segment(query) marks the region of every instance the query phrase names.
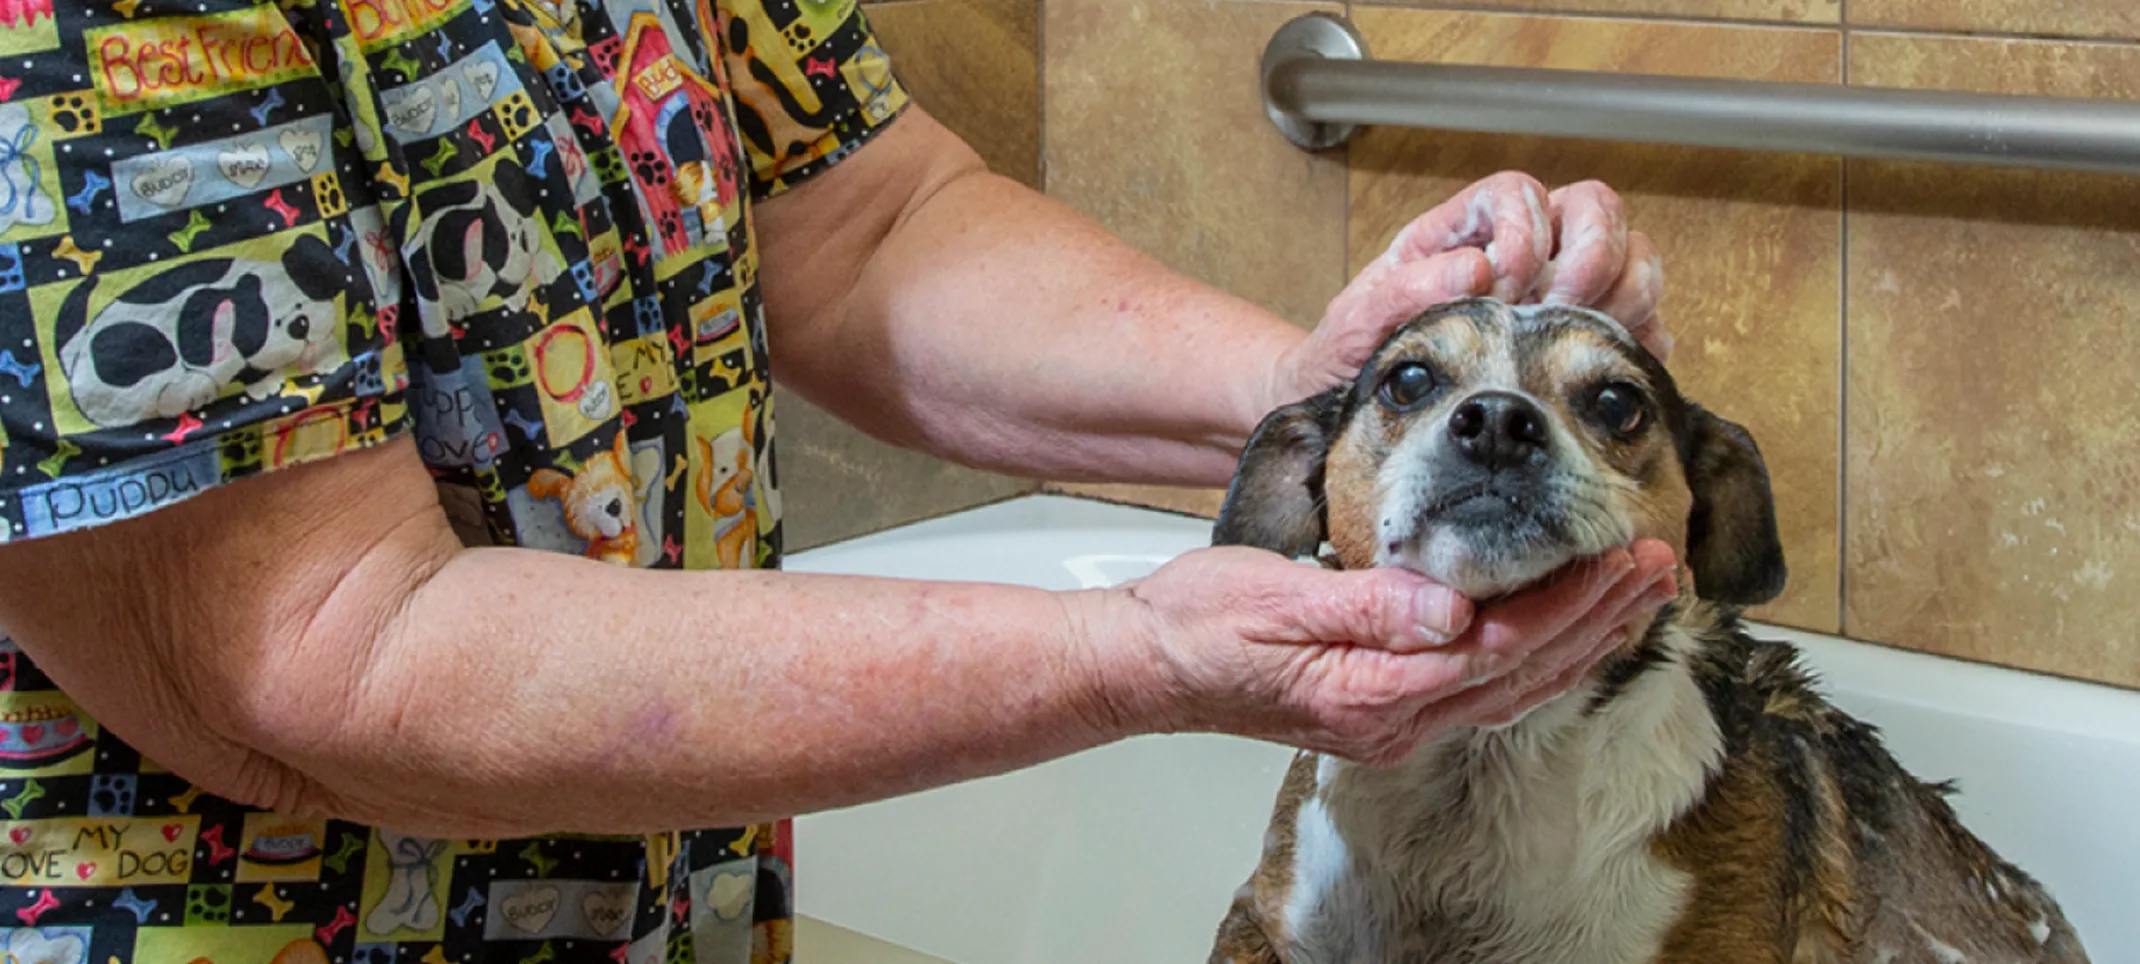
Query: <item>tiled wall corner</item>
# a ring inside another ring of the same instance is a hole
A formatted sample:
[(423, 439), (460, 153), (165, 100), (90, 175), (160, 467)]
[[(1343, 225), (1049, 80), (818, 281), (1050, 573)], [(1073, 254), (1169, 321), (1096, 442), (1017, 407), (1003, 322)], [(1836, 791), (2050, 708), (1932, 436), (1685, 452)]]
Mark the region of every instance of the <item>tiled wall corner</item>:
[[(2140, 396), (2134, 389), (2140, 345), (2132, 330), (2140, 300), (2140, 208), (2131, 179), (2045, 173), (1853, 162), (1849, 180), (1847, 631), (1856, 636), (1939, 653), (2140, 687), (2140, 642), (2132, 632), (2132, 600), (2140, 597)], [(1852, 78), (1873, 85), (2140, 99), (2140, 47), (1859, 34), (1850, 48)]]
[[(1342, 156), (1306, 154), (1284, 141), (1264, 118), (1256, 65), (1269, 36), (1286, 21), (1310, 11), (1339, 11), (1337, 4), (1208, 0), (1059, 0), (1044, 5), (1045, 166), (1048, 194), (1094, 217), (1121, 237), (1176, 269), (1257, 303), (1299, 324), (1312, 324), (1344, 283), (1345, 174)], [(1103, 486), (1067, 486), (1065, 491), (1204, 514), (1216, 512), (1217, 493)]]
[[(994, 171), (1035, 186), (1039, 183), (1037, 0), (920, 0), (916, 2), (870, 4), (866, 13), (902, 82), (931, 115), (973, 144)], [(777, 391), (780, 471), (789, 549), (800, 550), (1036, 490), (1034, 483), (966, 469), (879, 443), (791, 393)]]
[[(1756, 615), (1802, 628), (1833, 632), (1839, 625), (1838, 520), (1841, 239), (1840, 161), (1824, 158), (1371, 127), (1351, 145), (1351, 253), (1356, 268), (1378, 255), (1407, 220), (1480, 177), (1505, 169), (1527, 170), (1554, 185), (1593, 177), (1616, 187), (1627, 201), (1634, 225), (1657, 239), (1670, 279), (1662, 312), (1679, 343), (1672, 367), (1687, 394), (1748, 427), (1762, 447), (1774, 481), (1791, 578), (1786, 595)], [(1379, 59), (1742, 78), (1774, 81), (1837, 82), (1842, 74), (1837, 31), (1355, 8), (1354, 19)]]

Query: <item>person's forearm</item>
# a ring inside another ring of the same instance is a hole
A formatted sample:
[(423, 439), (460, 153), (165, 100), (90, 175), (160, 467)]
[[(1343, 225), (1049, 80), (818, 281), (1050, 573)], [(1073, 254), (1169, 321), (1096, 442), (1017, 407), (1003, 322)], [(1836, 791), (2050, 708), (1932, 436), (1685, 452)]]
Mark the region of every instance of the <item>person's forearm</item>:
[[(733, 825), (858, 803), (1017, 768), (1129, 735), (1101, 695), (1098, 671), (1080, 649), (1077, 601), (1031, 589), (754, 572), (696, 573), (626, 571), (568, 557), (517, 550), (464, 550), (409, 596), (354, 678), (362, 681), (332, 727), (305, 727), (276, 713), (258, 738), (341, 816), (439, 836), (500, 836), (552, 831), (604, 832)], [(321, 651), (345, 652), (347, 642), (320, 637)]]
[(864, 801), (1020, 767), (1158, 726), (1163, 691), (1140, 617), (1105, 594), (765, 572), (650, 572), (524, 549), (463, 549), (454, 538), (409, 440), (223, 487), (143, 520), (0, 548), (0, 618), (38, 665), (104, 727), (209, 792), (259, 805), (352, 819), (440, 837), (498, 837), (551, 831), (634, 832), (743, 823)]
[[(1258, 307), (1171, 271), (1113, 237), (1084, 216), (1015, 182), (983, 172), (961, 144), (924, 115), (908, 116), (841, 168), (767, 207), (766, 280), (777, 373), (807, 396), (877, 436), (975, 466), (1059, 480), (1223, 485), (1255, 423), (1275, 404), (1266, 376), (1306, 332)], [(842, 218), (851, 230), (857, 213), (837, 198), (908, 196), (877, 228), (831, 251), (803, 246), (830, 233), (815, 222)], [(828, 271), (845, 262), (857, 265), (847, 277), (772, 270), (778, 258)]]
[(911, 403), (916, 429), (930, 448), (960, 460), (1067, 481), (1117, 481), (1201, 485), (1225, 485), (1249, 433), (1273, 403), (1266, 387), (1280, 356), (1306, 333), (1252, 304), (1176, 274), (1099, 229), (1081, 215), (1004, 178), (975, 175), (947, 186), (894, 234), (864, 275), (849, 309), (886, 334), (895, 355), (915, 370), (947, 373), (922, 382)]

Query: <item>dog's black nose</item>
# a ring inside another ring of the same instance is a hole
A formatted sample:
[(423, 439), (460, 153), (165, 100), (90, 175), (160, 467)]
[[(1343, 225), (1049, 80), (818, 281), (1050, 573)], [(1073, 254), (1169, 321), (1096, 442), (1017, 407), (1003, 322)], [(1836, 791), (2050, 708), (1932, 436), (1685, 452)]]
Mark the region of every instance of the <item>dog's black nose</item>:
[(1518, 465), (1544, 452), (1548, 438), (1546, 418), (1533, 403), (1519, 396), (1504, 392), (1483, 392), (1462, 402), (1450, 416), (1448, 426), (1451, 442), (1471, 461), (1490, 470)]

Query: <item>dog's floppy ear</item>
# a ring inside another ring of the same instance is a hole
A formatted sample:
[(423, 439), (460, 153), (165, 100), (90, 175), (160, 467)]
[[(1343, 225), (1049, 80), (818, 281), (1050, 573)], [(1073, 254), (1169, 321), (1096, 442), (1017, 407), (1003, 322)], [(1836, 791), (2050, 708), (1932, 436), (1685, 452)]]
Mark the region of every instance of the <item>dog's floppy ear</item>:
[(1699, 598), (1735, 606), (1751, 606), (1772, 601), (1785, 587), (1787, 570), (1777, 525), (1774, 501), (1765, 463), (1751, 435), (1743, 428), (1691, 403), (1687, 410), (1687, 439), (1683, 448), (1685, 473), (1694, 499), (1687, 532), (1687, 554)]
[(1342, 386), (1277, 410), (1264, 418), (1248, 441), (1214, 529), (1213, 545), (1239, 545), (1265, 549), (1294, 557), (1314, 554), (1324, 540), (1326, 527), (1322, 492), (1324, 460), (1340, 426), (1348, 386)]
[(320, 301), (330, 301), (353, 281), (351, 266), (340, 260), (325, 241), (309, 234), (299, 236), (284, 252), (281, 261), (287, 275), (307, 297)]
[(498, 186), (506, 204), (523, 217), (530, 216), (535, 211), (537, 185), (519, 165), (510, 161), (501, 160), (492, 170), (492, 179)]

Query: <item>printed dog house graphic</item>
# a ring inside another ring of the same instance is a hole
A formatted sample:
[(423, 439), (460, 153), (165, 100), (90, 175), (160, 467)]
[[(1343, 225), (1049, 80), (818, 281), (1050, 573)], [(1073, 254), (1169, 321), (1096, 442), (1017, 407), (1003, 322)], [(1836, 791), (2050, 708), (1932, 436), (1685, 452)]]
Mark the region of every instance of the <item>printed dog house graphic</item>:
[(650, 12), (633, 13), (618, 67), (616, 87), (621, 103), (612, 125), (633, 176), (643, 190), (640, 194), (662, 256), (698, 246), (725, 244), (729, 210), (739, 201), (741, 155), (718, 88), (676, 55), (659, 19)]

